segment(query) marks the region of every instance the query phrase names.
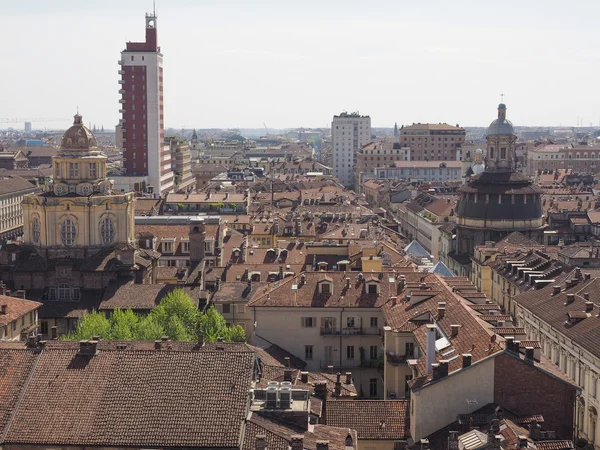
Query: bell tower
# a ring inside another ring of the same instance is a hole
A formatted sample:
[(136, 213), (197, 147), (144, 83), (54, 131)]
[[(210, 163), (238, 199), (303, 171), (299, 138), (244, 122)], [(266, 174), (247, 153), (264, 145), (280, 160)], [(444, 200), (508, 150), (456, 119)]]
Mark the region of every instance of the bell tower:
[(486, 170), (491, 171), (510, 172), (515, 170), (516, 166), (516, 137), (512, 123), (506, 119), (506, 104), (500, 103), (498, 107), (498, 118), (491, 123), (488, 129), (488, 133), (486, 138), (487, 144), (487, 159)]

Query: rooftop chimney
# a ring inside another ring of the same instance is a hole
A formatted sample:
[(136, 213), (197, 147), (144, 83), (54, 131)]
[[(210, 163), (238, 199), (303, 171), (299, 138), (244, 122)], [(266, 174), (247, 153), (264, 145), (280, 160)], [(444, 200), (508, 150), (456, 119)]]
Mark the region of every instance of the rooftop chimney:
[(541, 427), (537, 422), (533, 422), (529, 424), (529, 435), (532, 440), (539, 440), (541, 437)]
[(348, 384), (352, 384), (352, 373), (350, 372), (346, 372), (346, 378), (345, 383)]
[(586, 301), (589, 300), (589, 293), (587, 292), (582, 294), (584, 295), (583, 296)]
[(459, 332), (460, 326), (459, 324), (452, 324), (451, 327), (451, 336), (454, 337), (458, 336)]
[(435, 361), (435, 349), (436, 333), (436, 329), (435, 325), (427, 324), (427, 335), (426, 358), (426, 374), (431, 375), (433, 370), (432, 366)]
[(334, 366), (332, 365), (328, 365), (327, 368), (327, 373), (332, 374), (333, 374), (333, 372)]
[(302, 435), (292, 435), (291, 438), (291, 450), (304, 450), (303, 437)]
[(581, 268), (577, 267), (575, 270), (575, 275), (578, 280), (582, 279), (583, 278), (582, 275)]
[(308, 383), (308, 378), (309, 372), (306, 371), (302, 371), (300, 374), (301, 378), (301, 382), (304, 383)]
[(51, 339), (53, 340), (57, 340), (58, 338), (58, 331), (57, 326), (52, 326), (51, 329)]
[(515, 352), (514, 345), (514, 336), (509, 336), (505, 337), (506, 346), (506, 350), (513, 352)]
[(429, 450), (429, 440), (426, 438), (424, 438), (420, 440), (420, 449), (423, 450)]
[(534, 348), (532, 347), (526, 347), (525, 352), (525, 357), (526, 361), (533, 363), (534, 359)]
[(334, 389), (334, 393), (336, 396), (340, 396), (341, 394), (341, 373), (338, 372), (337, 375)]
[(526, 436), (524, 435), (520, 435), (518, 436), (519, 444), (519, 448), (522, 449), (526, 449), (528, 446), (528, 441)]
[(593, 302), (589, 301), (586, 301), (585, 304), (586, 308), (586, 312), (590, 312), (592, 311), (594, 306)]
[(590, 280), (591, 278), (591, 273), (587, 272), (584, 275), (585, 280)]
[(93, 341), (83, 340), (81, 342), (80, 340), (80, 345), (79, 354), (85, 356), (95, 356), (97, 353), (97, 345), (98, 341), (92, 340)]
[(284, 372), (284, 381), (291, 382), (292, 380), (292, 370), (288, 369), (285, 369)]
[(32, 335), (28, 337), (28, 342), (27, 346), (31, 348), (35, 347), (36, 345), (36, 337)]
[(566, 304), (568, 304), (573, 303), (575, 298), (575, 294), (574, 294), (570, 293), (572, 294), (567, 294)]
[(470, 366), (472, 362), (472, 355), (470, 354), (462, 354), (462, 368), (466, 368)]
[(444, 302), (438, 302), (437, 313), (438, 311), (438, 320), (440, 320), (444, 318), (446, 309), (446, 303)]
[(162, 342), (159, 340), (155, 340), (154, 343), (154, 347), (156, 350), (160, 350), (162, 347)]
[(287, 357), (284, 357), (285, 365), (285, 367), (290, 368), (291, 366), (291, 358), (289, 356), (285, 356)]
[(318, 440), (316, 443), (316, 450), (329, 450), (329, 441), (323, 440)]
[(561, 291), (561, 287), (560, 285), (557, 285), (553, 286), (553, 295), (556, 295), (560, 293)]
[(255, 450), (265, 450), (266, 448), (266, 436), (264, 435), (256, 435), (255, 440)]

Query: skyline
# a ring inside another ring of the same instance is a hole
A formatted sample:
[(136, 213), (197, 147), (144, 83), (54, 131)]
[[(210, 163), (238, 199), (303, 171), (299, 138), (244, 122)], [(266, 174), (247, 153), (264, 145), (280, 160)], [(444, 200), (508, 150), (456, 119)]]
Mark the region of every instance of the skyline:
[[(495, 109), (503, 92), (509, 119), (517, 126), (575, 126), (582, 117), (584, 126), (600, 124), (600, 100), (593, 94), (595, 69), (600, 68), (600, 59), (596, 51), (600, 38), (593, 19), (600, 11), (600, 5), (579, 1), (567, 7), (555, 1), (543, 3), (543, 18), (537, 5), (506, 1), (499, 10), (469, 0), (447, 4), (434, 0), (425, 6), (404, 2), (373, 1), (367, 8), (358, 2), (327, 1), (324, 6), (312, 0), (295, 7), (292, 2), (254, 1), (251, 7), (240, 0), (204, 1), (178, 0), (157, 4), (158, 38), (164, 56), (165, 78), (165, 125), (169, 128), (254, 128), (329, 127), (333, 115), (345, 110), (370, 115), (376, 128), (420, 122), (444, 122), (466, 126), (487, 126), (495, 116)], [(118, 58), (127, 41), (143, 41), (145, 13), (152, 10), (152, 1), (133, 1), (123, 5), (113, 0), (102, 2), (102, 7), (65, 0), (48, 4), (40, 1), (4, 5), (0, 24), (9, 36), (19, 36), (18, 44), (4, 45), (6, 68), (0, 75), (0, 85), (11, 87), (4, 93), (0, 117), (65, 117), (60, 126), (67, 127), (78, 106), (85, 122), (110, 129), (118, 122)]]

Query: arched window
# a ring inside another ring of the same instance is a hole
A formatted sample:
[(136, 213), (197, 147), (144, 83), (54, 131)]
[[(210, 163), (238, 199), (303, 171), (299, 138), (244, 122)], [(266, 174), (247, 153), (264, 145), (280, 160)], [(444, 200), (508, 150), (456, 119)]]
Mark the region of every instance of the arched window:
[(101, 224), (101, 233), (103, 245), (108, 245), (112, 243), (114, 238), (114, 225), (112, 219), (109, 217), (103, 217)]
[(568, 159), (572, 159), (572, 155), (570, 152), (568, 155)]
[(591, 154), (591, 159), (595, 159), (595, 154), (593, 151)]
[(580, 159), (580, 153), (576, 153), (576, 159)]
[(40, 240), (40, 222), (38, 217), (34, 217), (32, 223), (32, 227), (31, 232), (32, 242), (35, 244), (39, 244)]
[(76, 236), (77, 232), (75, 224), (71, 219), (66, 219), (62, 222), (61, 229), (61, 238), (63, 245), (68, 246), (72, 246), (75, 244)]

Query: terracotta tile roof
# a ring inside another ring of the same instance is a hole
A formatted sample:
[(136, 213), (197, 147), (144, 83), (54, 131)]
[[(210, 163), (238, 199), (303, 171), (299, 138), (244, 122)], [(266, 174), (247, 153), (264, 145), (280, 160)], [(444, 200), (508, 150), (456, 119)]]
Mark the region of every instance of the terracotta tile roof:
[(512, 321), (513, 319), (511, 315), (495, 314), (492, 314), (488, 315), (481, 315), (480, 318), (488, 322), (505, 321), (513, 322)]
[(1, 309), (0, 310), (0, 326), (4, 326), (39, 308), (42, 304), (38, 302), (2, 295), (0, 295), (0, 308), (6, 306), (6, 314), (2, 314)]
[[(436, 294), (412, 305), (407, 300), (406, 294), (408, 287), (418, 285), (423, 273), (405, 274), (406, 286), (403, 291), (397, 294), (398, 299), (396, 305), (392, 307), (392, 302), (387, 302), (382, 309), (387, 323), (393, 331), (406, 332), (412, 332), (422, 350), (426, 348), (426, 329), (425, 324), (429, 322), (428, 318), (434, 318), (441, 332), (448, 339), (448, 345), (436, 354), (436, 361), (443, 360), (449, 360), (449, 374), (462, 368), (462, 361), (460, 354), (471, 353), (473, 363), (503, 350), (493, 338), (489, 325), (478, 317), (478, 313), (469, 307), (469, 303), (460, 297), (458, 293), (453, 293), (449, 283), (452, 278), (442, 278), (434, 274), (425, 275), (424, 281), (428, 289)], [(422, 386), (430, 381), (430, 377), (425, 377), (425, 358), (421, 357), (417, 363), (417, 368), (422, 375), (414, 380), (415, 386)], [(438, 318), (438, 302), (446, 302), (444, 318)], [(456, 336), (452, 336), (452, 325), (460, 325), (459, 331)], [(418, 317), (425, 317), (425, 319), (414, 321)]]
[(191, 298), (194, 303), (198, 306), (199, 293), (200, 289), (172, 284), (138, 284), (131, 282), (123, 284), (111, 283), (107, 288), (98, 309), (101, 310), (113, 310), (117, 308), (123, 309), (144, 310), (150, 310), (156, 307), (164, 297), (177, 288), (182, 288)]
[(526, 334), (525, 329), (521, 327), (494, 327), (493, 330), (495, 333), (503, 336), (524, 335)]
[(392, 440), (405, 439), (409, 432), (409, 400), (338, 400), (327, 402), (327, 423), (332, 426), (350, 428), (356, 430), (359, 440), (365, 440), (371, 439)]
[(540, 424), (544, 422), (544, 419), (542, 415), (532, 415), (528, 416), (522, 416), (516, 419), (515, 422), (519, 424), (540, 423)]
[[(375, 308), (380, 307), (396, 293), (396, 284), (389, 281), (386, 273), (380, 283), (380, 294), (369, 294), (365, 292), (365, 282), (359, 282), (359, 274), (354, 272), (349, 273), (337, 272), (306, 272), (269, 285), (263, 290), (257, 292), (249, 303), (250, 307), (263, 307), (267, 306), (290, 307), (308, 306), (313, 307), (337, 307), (344, 306), (348, 307)], [(325, 277), (333, 281), (333, 292), (329, 294), (320, 293), (318, 289), (318, 283)], [(346, 278), (350, 278), (350, 288), (346, 288)], [(305, 283), (301, 282), (301, 276), (305, 276)], [(291, 288), (297, 285), (297, 289)]]
[(0, 195), (9, 194), (15, 194), (22, 191), (28, 192), (29, 191), (33, 191), (38, 188), (27, 180), (18, 176), (12, 175), (0, 175)]
[(1, 439), (17, 406), (18, 399), (24, 387), (35, 362), (36, 355), (32, 352), (23, 349), (23, 344), (20, 344), (21, 349), (8, 349), (4, 347), (8, 343), (3, 343), (3, 346), (0, 350), (0, 439)]
[[(569, 288), (563, 282), (560, 294), (552, 295), (552, 287), (547, 287), (543, 289), (529, 291), (515, 297), (514, 301), (522, 308), (530, 312), (542, 321), (546, 323), (574, 342), (598, 357), (600, 357), (600, 319), (598, 315), (600, 300), (600, 278), (592, 278), (588, 280), (582, 279)], [(567, 313), (571, 311), (586, 311), (584, 293), (589, 294), (589, 299), (595, 306), (589, 316), (574, 323), (566, 323)], [(575, 294), (573, 303), (567, 303), (567, 294)]]
[(535, 443), (538, 450), (569, 450), (574, 448), (572, 441), (564, 440), (551, 440), (547, 441), (538, 441)]
[[(264, 435), (266, 439), (266, 447), (270, 450), (288, 450), (291, 446), (291, 435), (303, 435), (303, 449), (312, 450), (316, 450), (317, 441), (329, 441), (329, 449), (334, 450), (357, 449), (357, 441), (355, 433), (347, 428), (339, 428), (331, 426), (319, 425), (306, 429), (282, 422), (270, 417), (263, 416), (259, 413), (251, 413), (250, 417), (246, 425), (246, 429), (244, 437), (244, 441), (241, 447), (244, 450), (254, 450), (256, 447), (256, 436)], [(349, 434), (352, 437), (353, 445), (346, 447), (346, 439)]]
[(193, 352), (102, 350), (94, 357), (79, 355), (76, 350), (48, 349), (38, 354), (36, 364), (6, 433), (5, 444), (128, 446), (201, 447), (237, 447), (241, 439), (240, 435), (247, 408), (247, 397), (253, 375), (254, 355), (250, 352), (208, 351)]

